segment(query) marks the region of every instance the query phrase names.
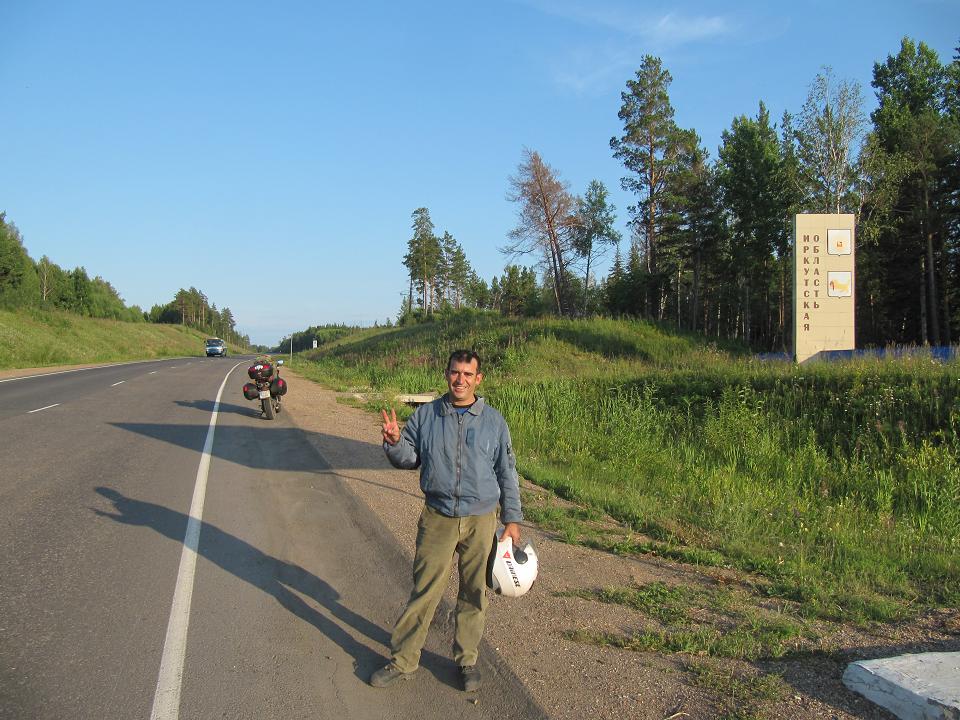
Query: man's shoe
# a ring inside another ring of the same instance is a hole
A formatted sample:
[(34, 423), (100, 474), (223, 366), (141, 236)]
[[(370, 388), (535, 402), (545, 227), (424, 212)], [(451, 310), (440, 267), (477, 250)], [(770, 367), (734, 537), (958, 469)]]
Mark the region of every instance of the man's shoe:
[(402, 671), (392, 662), (372, 673), (368, 683), (373, 687), (384, 688), (389, 686), (400, 680), (405, 680), (409, 679), (413, 676), (413, 672), (406, 673)]
[(481, 674), (479, 669), (474, 665), (469, 666), (459, 666), (459, 675), (462, 685), (462, 689), (466, 692), (471, 692), (478, 691), (481, 686)]

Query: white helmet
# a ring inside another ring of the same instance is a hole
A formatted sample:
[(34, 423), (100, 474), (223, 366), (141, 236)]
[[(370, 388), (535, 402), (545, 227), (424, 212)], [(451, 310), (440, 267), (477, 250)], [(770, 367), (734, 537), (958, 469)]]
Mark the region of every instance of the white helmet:
[(528, 542), (523, 549), (514, 548), (512, 540), (509, 536), (500, 541), (504, 528), (501, 526), (493, 540), (492, 548), (488, 559), (487, 572), (487, 585), (497, 593), (510, 597), (519, 597), (525, 594), (533, 584), (538, 574), (538, 558), (533, 546)]

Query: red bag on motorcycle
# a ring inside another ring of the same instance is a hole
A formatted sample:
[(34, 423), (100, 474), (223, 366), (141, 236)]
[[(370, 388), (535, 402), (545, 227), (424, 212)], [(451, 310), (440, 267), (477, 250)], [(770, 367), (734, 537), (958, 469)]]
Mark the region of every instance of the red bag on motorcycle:
[(272, 365), (269, 363), (263, 362), (265, 363), (258, 363), (248, 368), (248, 375), (251, 379), (264, 381), (269, 379), (273, 371)]
[(243, 386), (243, 391), (244, 397), (248, 400), (253, 400), (258, 399), (259, 395), (256, 386), (252, 383), (248, 383)]
[(275, 397), (285, 395), (287, 391), (287, 384), (283, 378), (277, 377), (271, 382), (270, 389), (271, 395)]

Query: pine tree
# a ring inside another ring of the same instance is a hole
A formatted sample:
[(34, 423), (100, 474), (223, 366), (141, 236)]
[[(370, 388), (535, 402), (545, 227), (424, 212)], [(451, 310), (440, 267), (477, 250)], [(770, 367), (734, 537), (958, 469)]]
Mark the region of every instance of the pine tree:
[[(777, 254), (783, 256), (789, 244), (789, 195), (780, 144), (764, 104), (760, 103), (757, 118), (742, 116), (734, 119), (730, 130), (723, 131), (720, 152), (719, 180), (724, 203), (730, 216), (732, 261), (738, 290), (737, 334), (748, 342), (758, 341), (768, 347), (773, 339), (768, 332), (771, 308), (766, 300)], [(756, 325), (754, 316), (759, 311), (769, 321), (763, 325)]]
[(442, 258), (442, 251), (439, 240), (434, 234), (434, 227), (427, 208), (421, 207), (412, 212), (413, 224), (412, 223), (413, 235), (408, 242), (408, 252), (404, 257), (403, 264), (408, 269), (411, 286), (419, 283), (421, 307), (426, 314), (432, 310), (432, 297), (433, 287)]
[(635, 231), (643, 235), (645, 250), (644, 256), (650, 291), (643, 301), (643, 313), (648, 314), (652, 306), (657, 317), (662, 319), (664, 308), (663, 298), (664, 284), (660, 271), (660, 237), (664, 222), (664, 201), (668, 188), (668, 179), (680, 157), (682, 136), (674, 120), (674, 110), (670, 102), (668, 90), (673, 78), (662, 66), (660, 58), (646, 55), (634, 79), (627, 82), (627, 90), (621, 93), (622, 105), (618, 115), (624, 126), (623, 136), (610, 139), (610, 147), (632, 175), (622, 178), (621, 183), (623, 189), (639, 195), (638, 203), (628, 208)]
[(877, 90), (878, 107), (871, 115), (879, 144), (888, 157), (897, 159), (892, 164), (904, 169), (893, 208), (894, 226), (878, 235), (877, 262), (870, 265), (882, 276), (887, 298), (879, 298), (886, 327), (897, 332), (895, 341), (948, 342), (955, 332), (950, 315), (952, 288), (957, 282), (957, 267), (953, 260), (960, 243), (956, 230), (957, 199), (956, 168), (960, 159), (960, 122), (952, 110), (958, 103), (952, 92), (953, 70), (942, 65), (935, 50), (904, 37), (898, 54), (874, 65), (873, 87)]

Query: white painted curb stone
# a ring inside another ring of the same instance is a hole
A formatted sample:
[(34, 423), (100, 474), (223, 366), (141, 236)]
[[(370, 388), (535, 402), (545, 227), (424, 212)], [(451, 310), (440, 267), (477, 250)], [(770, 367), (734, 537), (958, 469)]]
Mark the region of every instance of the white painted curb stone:
[(849, 688), (889, 711), (902, 720), (960, 720), (960, 652), (932, 652), (854, 662), (848, 665), (843, 676), (843, 682)]

